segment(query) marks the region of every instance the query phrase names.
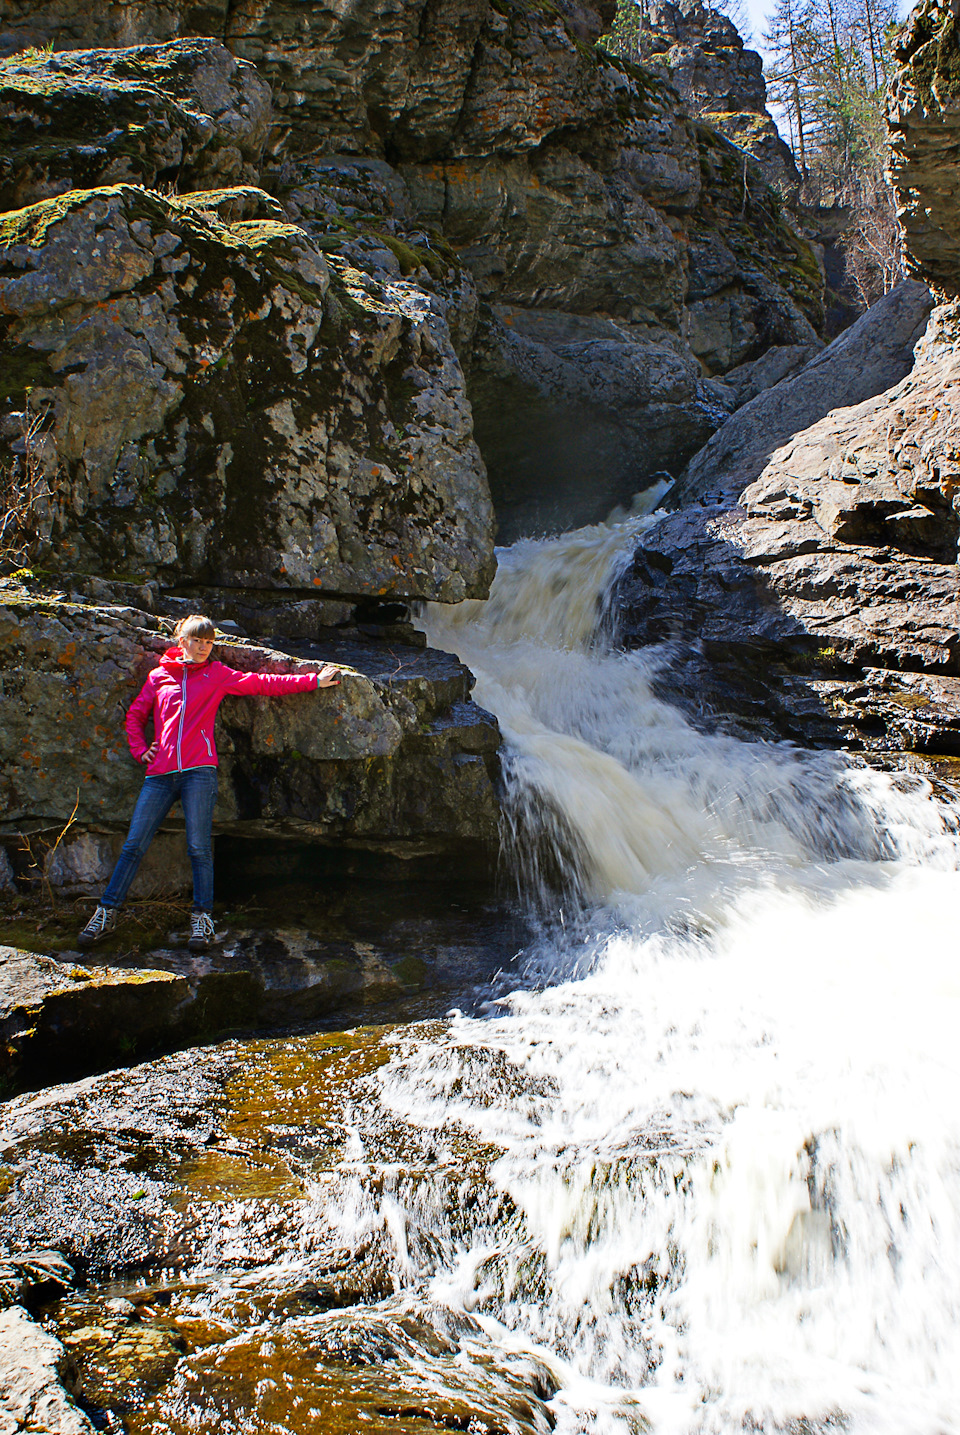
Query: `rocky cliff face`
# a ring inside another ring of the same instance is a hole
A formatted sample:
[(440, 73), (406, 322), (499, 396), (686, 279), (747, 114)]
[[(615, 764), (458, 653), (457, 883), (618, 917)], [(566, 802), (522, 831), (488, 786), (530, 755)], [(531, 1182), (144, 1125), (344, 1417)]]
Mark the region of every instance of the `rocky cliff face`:
[[(359, 230), (375, 239), (358, 266), (372, 278), (383, 280), (384, 232), (409, 242), (399, 264), (415, 280), (419, 249), (436, 269), (444, 256), (456, 264), (458, 317), (451, 327), (503, 533), (600, 517), (661, 468), (677, 471), (723, 419), (724, 409), (703, 379), (759, 357), (771, 344), (816, 346), (822, 319), (822, 281), (814, 255), (753, 160), (709, 124), (689, 118), (662, 64), (645, 69), (612, 61), (592, 44), (612, 15), (612, 5), (526, 5), (514, 0), (425, 0), (399, 8), (379, 2), (358, 13), (314, 6), (306, 24), (284, 4), (105, 11), (89, 2), (61, 9), (27, 1), (7, 30), (6, 45), (52, 42), (56, 48), (141, 43), (136, 77), (122, 55), (87, 60), (93, 89), (113, 86), (123, 71), (124, 103), (151, 113), (152, 154), (135, 158), (147, 183), (152, 172), (183, 190), (224, 184), (197, 149), (196, 112), (230, 131), (239, 160), (240, 111), (260, 156), (260, 178), (298, 224), (322, 221), (328, 257)], [(186, 79), (151, 103), (141, 93), (159, 87), (146, 71), (168, 63), (150, 42), (194, 35), (205, 26), (240, 63), (220, 59), (217, 105)], [(34, 65), (34, 86), (75, 82), (84, 57), (12, 62), (17, 75)], [(273, 89), (273, 114), (266, 140), (243, 87), (257, 81)], [(473, 285), (482, 308), (477, 332), (462, 321), (464, 285)], [(170, 149), (171, 101), (191, 113), (180, 129), (181, 161)], [(760, 123), (763, 103), (741, 83), (735, 100)], [(133, 165), (110, 156), (101, 171), (110, 180), (131, 177)], [(344, 155), (364, 158), (345, 187), (336, 173)], [(26, 152), (39, 101), (32, 100), (20, 147)], [(742, 48), (724, 35), (722, 49), (742, 56)], [(214, 136), (202, 152), (219, 153), (224, 144)], [(70, 183), (93, 182), (78, 171)]]
[[(746, 404), (689, 465), (686, 493), (701, 500), (646, 533), (622, 592), (632, 641), (671, 640), (663, 682), (674, 694), (721, 714), (741, 729), (863, 750), (901, 766), (903, 751), (923, 754), (928, 767), (951, 778), (960, 749), (960, 582), (956, 551), (960, 529), (960, 337), (955, 300), (960, 282), (952, 174), (955, 152), (953, 78), (960, 70), (960, 50), (952, 6), (925, 2), (908, 24), (891, 101), (892, 164), (913, 271), (933, 285), (935, 306), (920, 343), (913, 347), (931, 302), (923, 285), (905, 283), (806, 367)], [(849, 384), (873, 387), (859, 402), (844, 389)]]
[(890, 177), (896, 189), (910, 266), (952, 298), (960, 288), (960, 240), (957, 233), (955, 179), (960, 130), (960, 38), (956, 8), (945, 0), (925, 0), (913, 10), (897, 49), (902, 64), (891, 87), (888, 111), (891, 138)]
[(706, 120), (755, 159), (767, 181), (787, 196), (797, 196), (801, 178), (792, 152), (782, 139), (767, 109), (762, 57), (757, 52), (748, 50), (731, 19), (695, 0), (677, 4), (666, 2), (652, 5), (648, 33), (644, 34), (645, 53), (650, 62), (662, 64), (691, 111)]

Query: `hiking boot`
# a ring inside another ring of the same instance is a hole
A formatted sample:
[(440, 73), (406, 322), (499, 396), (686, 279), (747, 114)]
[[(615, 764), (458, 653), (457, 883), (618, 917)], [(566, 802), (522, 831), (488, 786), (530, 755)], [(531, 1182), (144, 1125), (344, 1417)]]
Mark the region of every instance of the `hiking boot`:
[(77, 940), (78, 947), (85, 948), (94, 946), (112, 934), (117, 926), (118, 914), (116, 909), (98, 905), (92, 917), (79, 934)]
[(206, 951), (212, 943), (216, 941), (216, 934), (212, 919), (209, 913), (201, 911), (191, 913), (191, 930), (187, 945), (189, 950), (196, 952)]

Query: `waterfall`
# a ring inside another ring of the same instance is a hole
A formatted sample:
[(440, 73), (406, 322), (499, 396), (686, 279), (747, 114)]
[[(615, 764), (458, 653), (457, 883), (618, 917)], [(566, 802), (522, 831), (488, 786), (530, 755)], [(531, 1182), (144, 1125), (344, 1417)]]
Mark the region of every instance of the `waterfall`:
[(398, 1040), (398, 1058), (382, 1073), (379, 1098), (398, 1120), (471, 1150), (493, 1148), (489, 1198), (471, 1218), (421, 1194), (389, 1207), (400, 1280), (420, 1285), (435, 1303), (471, 1312), (503, 1350), (529, 1349), (550, 1364), (560, 1388), (551, 1405), (560, 1431), (647, 1431), (676, 1435), (761, 1431), (937, 1435), (960, 1432), (960, 884), (956, 814), (922, 780), (875, 773), (840, 757), (701, 733), (651, 690), (661, 655), (616, 651), (605, 601), (646, 518), (516, 546), (504, 553), (490, 600), (424, 614), (430, 644), (455, 651), (477, 674), (476, 700), (497, 714), (504, 734), (507, 821), (526, 856), (527, 893), (543, 912), (554, 911), (512, 991), (492, 994), (486, 1010)]

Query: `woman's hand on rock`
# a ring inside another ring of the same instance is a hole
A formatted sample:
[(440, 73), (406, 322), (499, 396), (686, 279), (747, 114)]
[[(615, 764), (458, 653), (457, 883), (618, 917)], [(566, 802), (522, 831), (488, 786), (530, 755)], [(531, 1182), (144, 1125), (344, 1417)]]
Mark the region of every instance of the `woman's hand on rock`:
[(340, 669), (330, 664), (326, 664), (317, 671), (317, 684), (318, 688), (333, 686), (338, 684), (340, 679)]

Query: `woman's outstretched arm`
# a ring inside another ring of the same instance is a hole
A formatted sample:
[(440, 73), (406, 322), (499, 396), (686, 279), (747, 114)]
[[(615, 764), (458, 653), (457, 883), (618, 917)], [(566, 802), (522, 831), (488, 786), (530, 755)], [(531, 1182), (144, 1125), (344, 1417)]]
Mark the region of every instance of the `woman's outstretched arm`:
[(290, 674), (278, 674), (246, 673), (227, 668), (227, 680), (223, 689), (225, 693), (243, 695), (277, 695), (300, 691), (312, 691), (318, 688), (338, 685), (341, 670), (332, 665), (326, 664), (317, 672)]

